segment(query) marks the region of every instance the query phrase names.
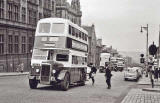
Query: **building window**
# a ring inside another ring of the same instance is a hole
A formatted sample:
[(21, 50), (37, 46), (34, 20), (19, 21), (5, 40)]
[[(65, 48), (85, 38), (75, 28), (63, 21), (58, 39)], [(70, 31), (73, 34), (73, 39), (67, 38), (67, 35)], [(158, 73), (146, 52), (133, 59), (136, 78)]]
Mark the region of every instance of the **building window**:
[(4, 35), (2, 34), (0, 34), (0, 54), (3, 54), (4, 52)]
[(14, 41), (15, 39), (14, 43), (16, 44), (14, 44), (15, 50), (14, 48), (15, 52), (14, 50), (15, 53), (19, 53), (19, 37), (17, 36), (16, 35)]
[(26, 53), (26, 37), (24, 36), (22, 36), (22, 53)]
[(50, 7), (51, 1), (49, 0), (44, 0), (44, 8), (49, 9), (50, 9)]
[(54, 7), (55, 4), (53, 0), (52, 2), (52, 9), (53, 13), (54, 11), (55, 5)]
[(4, 1), (2, 0), (0, 0), (0, 18), (4, 18)]
[(37, 19), (37, 12), (32, 10), (30, 10), (28, 11), (29, 17), (29, 24), (34, 25), (36, 25)]
[(8, 37), (8, 51), (9, 53), (13, 53), (13, 37), (14, 36), (10, 35)]
[(32, 24), (32, 11), (30, 10), (28, 11), (29, 19), (29, 24)]
[(25, 23), (26, 21), (26, 8), (24, 7), (22, 7), (22, 22)]
[(42, 17), (42, 14), (40, 12), (39, 15), (39, 21)]
[(32, 16), (33, 21), (33, 25), (36, 25), (37, 21), (37, 12), (35, 11), (33, 11), (33, 18)]
[(32, 46), (33, 42), (33, 38), (31, 37), (29, 37), (28, 44), (28, 52), (30, 53), (33, 47), (33, 44)]
[(11, 20), (12, 20), (13, 16), (12, 17), (13, 14), (13, 10), (12, 12), (13, 6), (12, 8), (12, 3), (8, 3), (8, 19)]
[(19, 7), (16, 5), (14, 5), (14, 20), (17, 21), (19, 20)]
[(39, 0), (39, 6), (42, 7), (42, 0)]

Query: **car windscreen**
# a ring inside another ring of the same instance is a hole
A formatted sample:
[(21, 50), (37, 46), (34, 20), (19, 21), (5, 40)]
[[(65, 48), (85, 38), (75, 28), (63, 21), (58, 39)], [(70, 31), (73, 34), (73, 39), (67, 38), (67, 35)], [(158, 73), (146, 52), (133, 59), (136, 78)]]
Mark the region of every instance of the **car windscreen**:
[(51, 24), (49, 23), (40, 23), (39, 26), (39, 33), (49, 33), (50, 32), (50, 28)]

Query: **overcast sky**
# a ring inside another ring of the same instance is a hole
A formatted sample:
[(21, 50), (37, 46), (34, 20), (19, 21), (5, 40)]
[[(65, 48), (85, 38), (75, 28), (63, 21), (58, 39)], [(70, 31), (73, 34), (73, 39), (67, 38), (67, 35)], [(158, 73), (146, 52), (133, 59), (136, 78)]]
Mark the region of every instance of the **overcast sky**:
[[(85, 25), (90, 25), (95, 24), (96, 33), (97, 37), (101, 37), (103, 41), (103, 45), (104, 44), (108, 46), (112, 45), (113, 47), (120, 51), (145, 51), (146, 47), (146, 33), (145, 29), (144, 32), (140, 34), (140, 27), (149, 24), (149, 41), (150, 45), (154, 40), (156, 44), (158, 44), (160, 17), (160, 0), (80, 0), (82, 13), (82, 24)], [(69, 2), (72, 0), (68, 0)]]

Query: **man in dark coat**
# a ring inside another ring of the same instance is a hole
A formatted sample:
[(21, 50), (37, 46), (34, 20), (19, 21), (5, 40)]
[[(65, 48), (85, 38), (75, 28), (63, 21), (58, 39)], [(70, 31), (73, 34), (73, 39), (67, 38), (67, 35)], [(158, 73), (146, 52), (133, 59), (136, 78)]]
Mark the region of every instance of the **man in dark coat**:
[(106, 78), (106, 82), (108, 86), (108, 89), (112, 88), (111, 87), (111, 75), (112, 77), (111, 70), (110, 71), (109, 66), (106, 66), (105, 76)]

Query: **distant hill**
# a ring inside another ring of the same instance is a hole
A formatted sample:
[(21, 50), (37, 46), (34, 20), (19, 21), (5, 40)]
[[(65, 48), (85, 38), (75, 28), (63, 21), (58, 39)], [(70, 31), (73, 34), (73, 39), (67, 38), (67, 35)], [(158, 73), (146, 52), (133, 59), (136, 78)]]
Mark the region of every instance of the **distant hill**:
[(119, 55), (120, 53), (123, 57), (127, 57), (126, 56), (132, 57), (133, 62), (138, 63), (140, 63), (140, 54), (144, 53), (143, 52), (139, 52), (129, 51), (130, 52), (126, 51), (119, 51)]

